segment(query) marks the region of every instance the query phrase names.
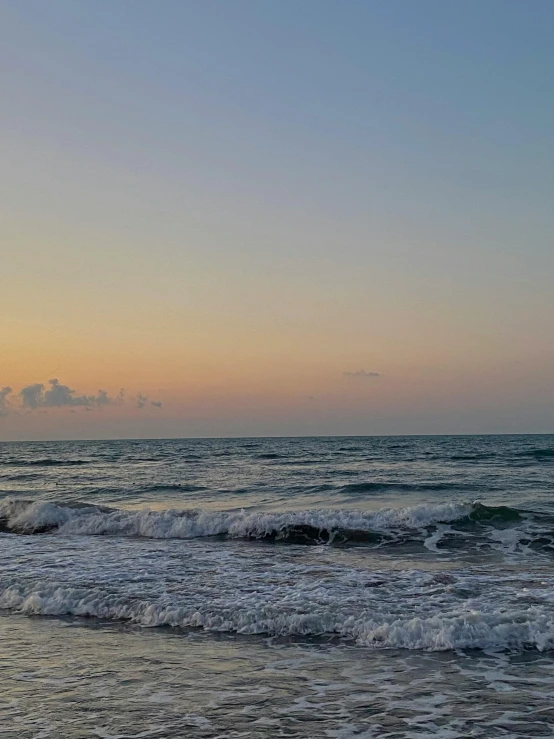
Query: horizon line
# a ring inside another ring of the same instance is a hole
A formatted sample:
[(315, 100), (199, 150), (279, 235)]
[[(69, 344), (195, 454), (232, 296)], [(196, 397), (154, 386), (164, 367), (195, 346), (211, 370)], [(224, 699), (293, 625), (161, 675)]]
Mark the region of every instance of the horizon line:
[(150, 437), (91, 438), (67, 438), (45, 439), (24, 439), (0, 440), (0, 444), (39, 443), (96, 442), (163, 441), (226, 441), (276, 439), (294, 439), (373, 438), (407, 438), (432, 437), (436, 438), (453, 437), (469, 437), (502, 436), (508, 437), (525, 436), (554, 436), (554, 431), (550, 432), (512, 432), (454, 433), (418, 433), (392, 434), (315, 434), (293, 435), (279, 435), (271, 436), (265, 435), (243, 436), (198, 436)]

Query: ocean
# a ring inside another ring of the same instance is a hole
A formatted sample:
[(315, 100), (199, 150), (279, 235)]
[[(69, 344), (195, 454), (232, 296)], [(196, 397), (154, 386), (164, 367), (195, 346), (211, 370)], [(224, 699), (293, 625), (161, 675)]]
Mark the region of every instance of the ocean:
[(503, 738), (554, 737), (554, 436), (363, 437), (32, 442), (0, 444), (0, 732), (1, 739), (231, 737)]

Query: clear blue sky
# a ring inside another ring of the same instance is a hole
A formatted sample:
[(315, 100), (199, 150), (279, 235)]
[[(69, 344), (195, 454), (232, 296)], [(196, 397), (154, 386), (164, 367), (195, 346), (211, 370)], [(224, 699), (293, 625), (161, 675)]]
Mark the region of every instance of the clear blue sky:
[[(0, 363), (0, 385), (12, 387), (10, 409), (0, 419), (0, 437), (212, 434), (550, 431), (554, 414), (554, 3), (550, 0), (418, 0), (103, 1), (78, 2), (0, 1), (1, 156), (0, 192), (5, 228), (2, 344), (8, 349)], [(21, 388), (48, 381), (53, 371), (81, 397), (105, 388), (112, 398), (121, 388), (164, 401), (138, 415), (127, 401), (86, 415), (78, 406), (21, 412)]]

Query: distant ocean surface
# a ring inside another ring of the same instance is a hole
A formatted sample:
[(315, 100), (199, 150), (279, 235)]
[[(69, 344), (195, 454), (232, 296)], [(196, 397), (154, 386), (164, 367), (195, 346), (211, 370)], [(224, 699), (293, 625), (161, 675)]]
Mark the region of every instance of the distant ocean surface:
[(0, 733), (1, 739), (191, 737), (366, 737), (377, 738), (554, 737), (554, 436), (368, 437), (0, 443)]

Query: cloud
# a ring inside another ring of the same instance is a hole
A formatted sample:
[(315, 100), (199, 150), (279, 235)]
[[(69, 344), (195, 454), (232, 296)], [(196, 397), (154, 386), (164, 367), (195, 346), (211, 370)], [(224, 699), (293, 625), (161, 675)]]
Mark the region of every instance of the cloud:
[(12, 388), (8, 386), (0, 388), (0, 417), (8, 415), (9, 411), (9, 401), (8, 397), (12, 392)]
[(49, 381), (48, 389), (41, 383), (37, 383), (23, 387), (19, 394), (23, 408), (29, 410), (40, 408), (49, 408), (72, 407), (98, 408), (118, 402), (122, 399), (122, 392), (115, 398), (111, 398), (105, 390), (99, 390), (97, 395), (75, 395), (76, 391), (68, 386), (61, 384), (56, 377)]
[[(69, 386), (61, 383), (56, 377), (45, 383), (38, 382), (24, 386), (15, 394), (10, 386), (0, 387), (0, 418), (22, 411), (29, 413), (35, 412), (46, 413), (51, 409), (67, 409), (71, 412), (100, 410), (107, 406), (122, 405), (126, 404), (125, 392), (122, 388), (116, 395), (112, 396), (105, 390), (99, 389), (96, 394), (89, 395), (78, 392)], [(136, 407), (141, 409), (147, 407), (162, 409), (162, 403), (158, 400), (150, 400), (149, 397), (139, 392), (135, 396), (131, 396), (131, 402), (136, 401)]]
[(141, 409), (149, 405), (158, 408), (162, 408), (162, 403), (159, 401), (150, 401), (149, 398), (141, 393), (136, 394), (136, 407)]
[(363, 369), (353, 371), (344, 371), (343, 376), (354, 377), (374, 378), (382, 376), (377, 372), (368, 372)]
[(43, 384), (39, 383), (23, 387), (19, 394), (23, 407), (29, 409), (34, 409), (40, 407), (42, 403), (44, 388)]

